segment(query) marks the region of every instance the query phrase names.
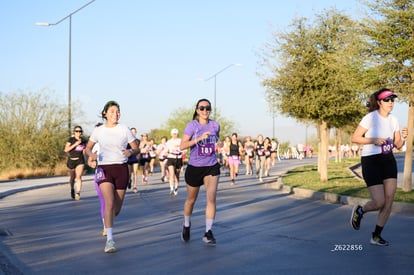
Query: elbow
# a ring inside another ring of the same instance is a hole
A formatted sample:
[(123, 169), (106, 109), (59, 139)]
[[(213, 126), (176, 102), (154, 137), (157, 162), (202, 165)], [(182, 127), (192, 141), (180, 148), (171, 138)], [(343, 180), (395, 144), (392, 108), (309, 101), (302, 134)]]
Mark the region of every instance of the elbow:
[(179, 147), (180, 150), (182, 151), (188, 148), (182, 143), (181, 143)]
[(356, 138), (353, 134), (351, 137), (351, 142), (354, 143), (359, 143), (357, 137)]

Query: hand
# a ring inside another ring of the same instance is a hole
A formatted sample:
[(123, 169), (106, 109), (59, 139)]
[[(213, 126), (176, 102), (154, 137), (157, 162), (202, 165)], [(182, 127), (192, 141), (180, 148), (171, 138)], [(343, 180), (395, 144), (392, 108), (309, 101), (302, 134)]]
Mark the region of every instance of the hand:
[(201, 136), (200, 135), (201, 139), (206, 139), (210, 136), (211, 132), (210, 131), (206, 131), (208, 132), (204, 132)]
[(132, 154), (131, 150), (122, 150), (123, 155), (129, 158)]
[(385, 142), (386, 144), (386, 139), (382, 138), (376, 138), (374, 142), (374, 144), (380, 146), (384, 144)]
[(97, 161), (95, 160), (90, 159), (92, 158), (88, 158), (88, 166), (92, 168), (96, 168), (97, 164)]
[(408, 131), (407, 127), (403, 127), (401, 131), (401, 137), (404, 141), (408, 136)]

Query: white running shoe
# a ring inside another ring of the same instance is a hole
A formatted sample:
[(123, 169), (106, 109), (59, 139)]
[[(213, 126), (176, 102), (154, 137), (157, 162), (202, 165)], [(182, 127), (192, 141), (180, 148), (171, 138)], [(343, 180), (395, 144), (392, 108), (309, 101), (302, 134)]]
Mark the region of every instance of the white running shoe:
[(106, 253), (112, 253), (116, 252), (115, 243), (112, 239), (108, 240), (107, 240), (104, 251)]

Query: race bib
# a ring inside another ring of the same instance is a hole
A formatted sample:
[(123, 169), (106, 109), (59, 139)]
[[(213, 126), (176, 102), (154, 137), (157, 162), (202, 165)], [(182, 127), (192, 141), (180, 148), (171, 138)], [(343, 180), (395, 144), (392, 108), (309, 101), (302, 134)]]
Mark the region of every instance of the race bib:
[(82, 151), (87, 147), (83, 144), (80, 144), (76, 146), (75, 151), (81, 152)]
[(104, 171), (101, 167), (98, 167), (95, 172), (95, 178), (96, 182), (101, 182), (105, 180), (106, 178)]
[(233, 155), (232, 158), (234, 160), (238, 160), (240, 158), (236, 155)]
[(392, 141), (393, 140), (388, 139), (385, 143), (381, 145), (381, 150), (382, 154), (387, 154), (391, 153), (394, 147), (394, 145)]
[(141, 155), (142, 159), (148, 159), (148, 154), (146, 153), (147, 154), (143, 154)]
[(213, 154), (215, 150), (215, 147), (213, 143), (207, 143), (209, 144), (198, 145), (198, 155), (201, 156), (209, 156)]

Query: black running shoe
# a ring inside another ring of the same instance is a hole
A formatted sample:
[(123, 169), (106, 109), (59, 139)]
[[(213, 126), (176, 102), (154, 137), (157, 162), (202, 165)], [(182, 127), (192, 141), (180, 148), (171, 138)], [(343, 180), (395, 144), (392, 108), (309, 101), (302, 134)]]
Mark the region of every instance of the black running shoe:
[(75, 192), (73, 188), (71, 190), (71, 198), (74, 199), (75, 199)]
[(210, 229), (209, 231), (205, 233), (203, 239), (202, 238), (203, 242), (204, 242), (209, 245), (213, 245), (212, 246), (216, 245), (216, 239), (215, 239), (212, 231)]
[(131, 189), (131, 185), (132, 181), (130, 178), (127, 188), (128, 186), (128, 189)]
[(190, 239), (190, 225), (189, 227), (185, 227), (183, 224), (182, 234), (181, 235), (181, 240), (184, 242), (188, 242)]
[(360, 228), (360, 224), (363, 217), (362, 211), (362, 207), (359, 205), (355, 205), (357, 206), (354, 206), (351, 217), (350, 222), (352, 226), (355, 230), (359, 230)]
[(374, 233), (373, 231), (372, 236), (370, 242), (371, 244), (375, 245), (384, 246), (388, 246), (389, 244), (389, 242), (385, 240), (379, 235), (378, 236), (374, 234)]

